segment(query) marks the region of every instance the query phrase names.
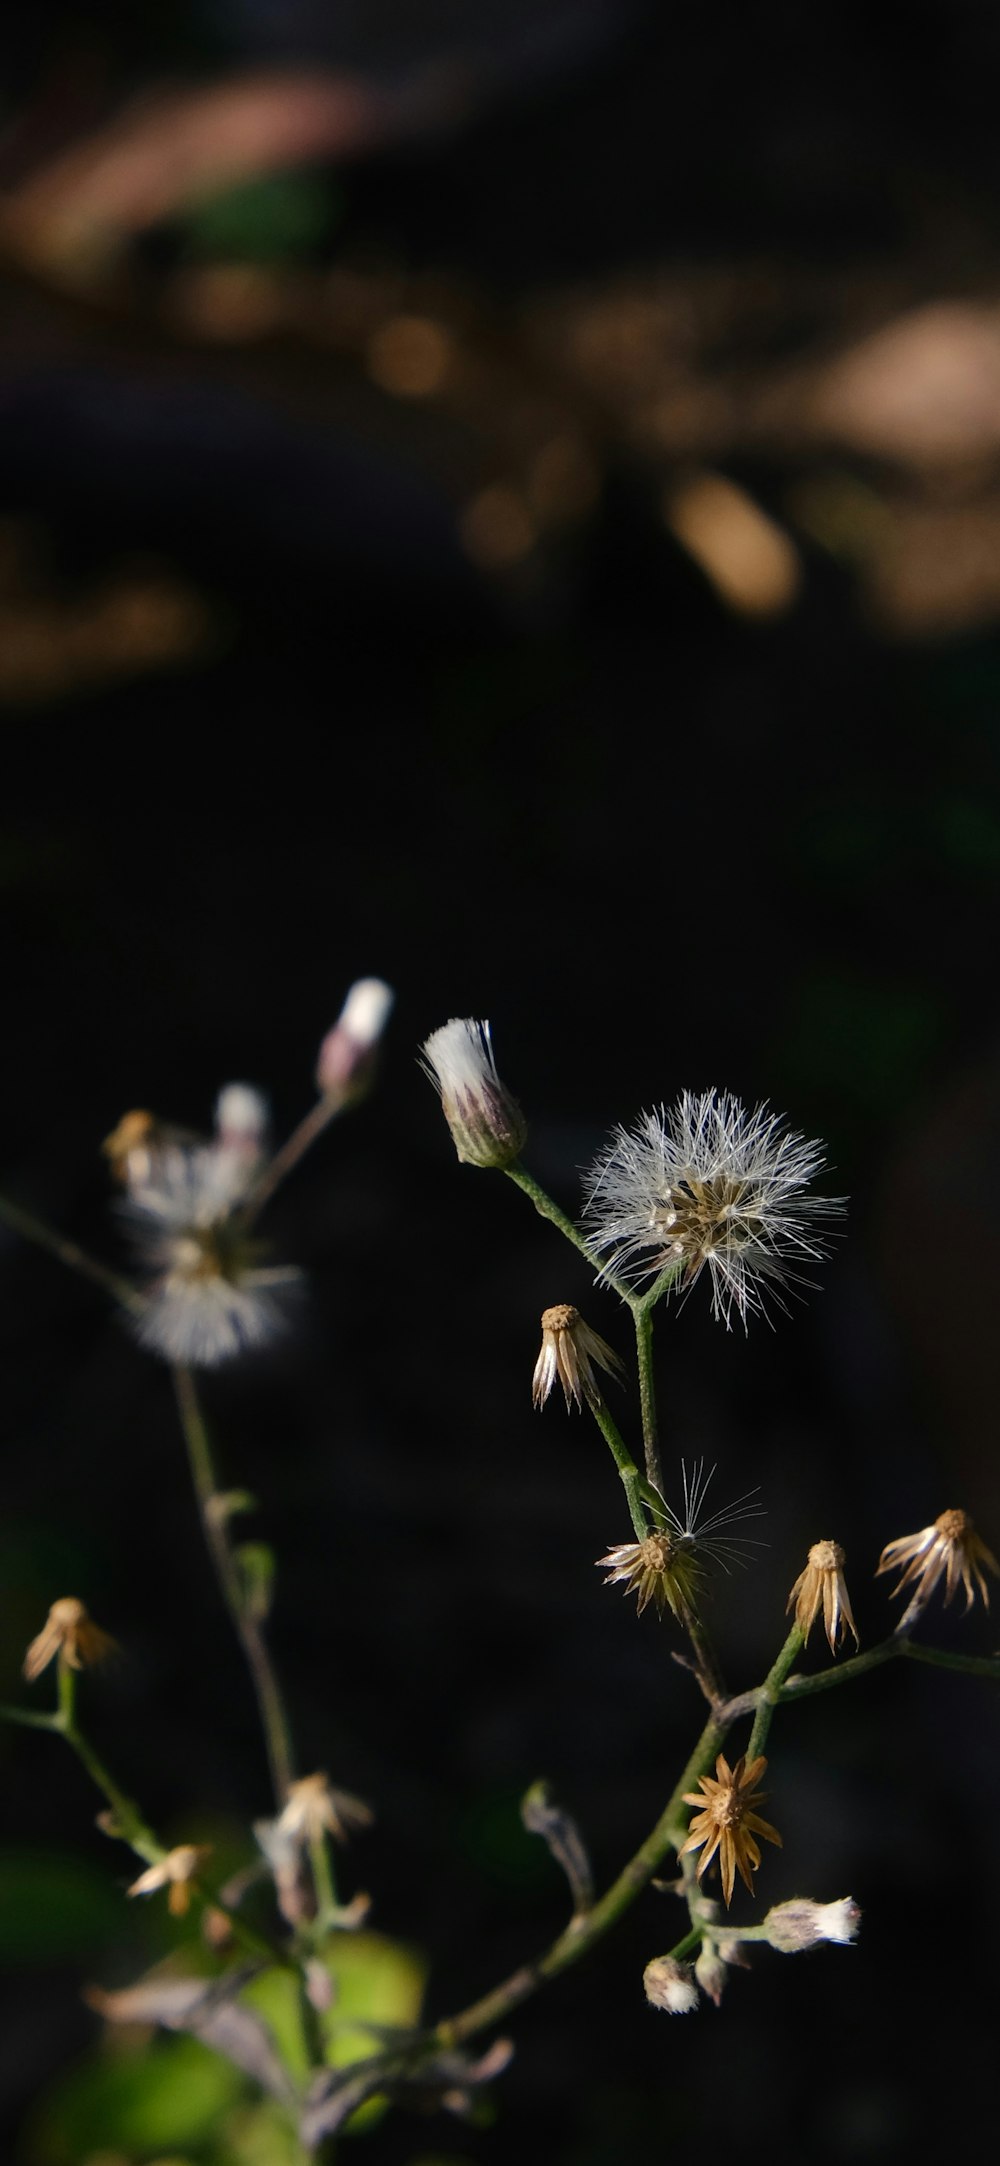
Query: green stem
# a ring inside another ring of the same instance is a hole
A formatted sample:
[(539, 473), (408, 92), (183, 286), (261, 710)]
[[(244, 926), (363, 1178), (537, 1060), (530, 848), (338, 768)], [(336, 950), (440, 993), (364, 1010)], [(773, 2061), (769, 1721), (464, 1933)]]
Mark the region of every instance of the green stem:
[(611, 1450), (623, 1484), (633, 1527), (639, 1541), (643, 1541), (648, 1533), (648, 1523), (641, 1499), (640, 1486), (641, 1476), (603, 1399), (598, 1396), (587, 1401), (595, 1421)]
[[(103, 1794), (114, 1816), (114, 1834), (134, 1851), (146, 1864), (158, 1864), (169, 1852), (146, 1822), (137, 1804), (123, 1791), (79, 1726), (76, 1710), (78, 1673), (60, 1656), (57, 1677), (57, 1712), (46, 1716), (14, 1707), (0, 1707), (0, 1718), (35, 1728), (43, 1728), (65, 1740), (98, 1790)], [(191, 1881), (192, 1890), (203, 1902), (224, 1913), (235, 1937), (246, 1949), (267, 1964), (295, 1967), (284, 1950), (245, 1922), (214, 1889), (199, 1878)]]
[[(543, 1984), (577, 1962), (615, 1924), (654, 1875), (669, 1850), (678, 1848), (687, 1833), (683, 1813), (684, 1795), (712, 1765), (726, 1737), (726, 1727), (713, 1715), (709, 1720), (665, 1808), (654, 1828), (611, 1886), (583, 1918), (575, 1918), (542, 1956), (513, 1974), (505, 1982), (456, 2015), (437, 2024), (434, 2037), (441, 2045), (452, 2046), (501, 2021)], [(680, 1946), (686, 1947), (694, 1943), (690, 1934)]]
[(662, 1496), (663, 1480), (660, 1462), (653, 1362), (653, 1314), (650, 1298), (639, 1299), (633, 1296), (630, 1300), (635, 1328), (646, 1473), (647, 1480)]
[(746, 1755), (747, 1765), (764, 1752), (771, 1723), (788, 1675), (804, 1644), (803, 1633), (794, 1625), (756, 1697), (756, 1711)]
[(246, 1657), (262, 1723), (274, 1791), (279, 1811), (284, 1807), (293, 1774), (289, 1726), (280, 1689), (261, 1624), (246, 1602), (239, 1566), (230, 1541), (227, 1516), (218, 1507), (218, 1487), (210, 1440), (194, 1378), (190, 1370), (181, 1366), (173, 1370), (177, 1402), (206, 1543), (214, 1565), (220, 1589)]
[(630, 1300), (630, 1293), (625, 1284), (609, 1272), (572, 1220), (520, 1163), (516, 1162), (503, 1169), (507, 1175), (530, 1199), (538, 1213), (556, 1226), (564, 1236), (585, 1258), (604, 1283), (620, 1294), (622, 1299)]
[(67, 1267), (98, 1286), (132, 1314), (141, 1315), (146, 1305), (142, 1295), (129, 1282), (82, 1250), (76, 1243), (55, 1231), (29, 1211), (0, 1194), (0, 1218), (16, 1232), (54, 1256)]
[(895, 1635), (827, 1671), (789, 1679), (780, 1696), (783, 1702), (796, 1701), (848, 1681), (897, 1657), (954, 1672), (991, 1678), (1000, 1683), (1000, 1656), (967, 1655), (925, 1646)]
[(309, 1847), (313, 1879), (317, 1904), (316, 1929), (321, 1936), (328, 1928), (330, 1920), (337, 1910), (337, 1894), (329, 1845), (324, 1834), (318, 1833), (310, 1838)]

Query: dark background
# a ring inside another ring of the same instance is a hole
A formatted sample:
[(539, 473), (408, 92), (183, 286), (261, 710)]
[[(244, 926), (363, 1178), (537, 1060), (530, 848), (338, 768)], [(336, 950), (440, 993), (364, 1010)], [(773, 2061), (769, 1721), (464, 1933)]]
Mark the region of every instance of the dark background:
[[(267, 1088), (280, 1136), (308, 1106), (316, 1049), (352, 978), (375, 970), (399, 992), (378, 1090), (289, 1183), (270, 1213), (275, 1251), (305, 1267), (310, 1289), (293, 1339), (205, 1386), (227, 1477), (252, 1489), (281, 1566), (273, 1635), (305, 1768), (323, 1764), (379, 1816), (346, 1870), (376, 1894), (375, 1923), (429, 1948), (434, 2015), (483, 1990), (559, 1928), (563, 1891), (517, 1825), (517, 1798), (542, 1773), (577, 1812), (606, 1881), (656, 1817), (701, 1719), (695, 1687), (670, 1661), (673, 1633), (602, 1588), (591, 1560), (627, 1529), (613, 1468), (585, 1421), (529, 1409), (540, 1308), (567, 1299), (627, 1353), (616, 1304), (502, 1179), (458, 1166), (415, 1051), (448, 1015), (489, 1015), (502, 1072), (529, 1113), (528, 1162), (568, 1207), (609, 1127), (689, 1085), (766, 1098), (828, 1146), (830, 1190), (851, 1197), (845, 1233), (806, 1307), (726, 1336), (699, 1293), (658, 1331), (668, 1461), (706, 1454), (723, 1499), (760, 1484), (768, 1549), (719, 1595), (716, 1631), (733, 1688), (756, 1682), (782, 1638), (785, 1595), (816, 1538), (841, 1540), (863, 1641), (887, 1629), (879, 1548), (958, 1503), (1000, 1537), (994, 1377), (998, 1112), (994, 896), (1000, 845), (996, 528), (1000, 384), (990, 372), (997, 280), (996, 18), (969, 2), (892, 21), (852, 7), (484, 11), (473, 42), (457, 8), (147, 10), (35, 10), (13, 40), (4, 150), (6, 347), (0, 396), (7, 708), (0, 872), (6, 890), (4, 1187), (107, 1256), (122, 1256), (98, 1144), (135, 1103), (199, 1128), (230, 1077)], [(901, 1666), (777, 1719), (767, 1783), (786, 1846), (761, 1868), (762, 1897), (853, 1895), (866, 1913), (859, 1945), (793, 1962), (763, 1954), (683, 2030), (644, 2006), (641, 1967), (680, 1933), (671, 1897), (646, 1894), (604, 1949), (522, 2011), (493, 2129), (384, 2122), (370, 2155), (499, 2162), (532, 2138), (560, 2166), (762, 2140), (787, 2160), (893, 2159), (976, 2120), (992, 2099), (997, 1779), (994, 1688)], [(268, 1804), (249, 1693), (200, 1548), (166, 1380), (85, 1287), (3, 1236), (5, 1697), (51, 1599), (76, 1591), (129, 1651), (119, 1675), (86, 1695), (103, 1748), (162, 1829), (249, 1819)], [(201, 198), (56, 246), (28, 182), (147, 92), (292, 60), (358, 80), (388, 101), (378, 135), (306, 160), (306, 191), (230, 200), (221, 241)], [(96, 2032), (79, 1986), (128, 1975), (134, 1912), (87, 1947), (47, 1951), (30, 1928), (6, 1983), (0, 2073), (10, 2125)], [(791, 536), (796, 581), (763, 612), (729, 598), (661, 514), (675, 481), (709, 468)], [(7, 1845), (109, 1869), (88, 1786), (45, 1737), (0, 1732)], [(577, 508), (505, 541), (467, 507), (522, 480), (535, 428), (584, 447)], [(378, 313), (446, 324), (464, 394), (407, 399), (378, 380)], [(831, 420), (824, 370), (897, 320), (919, 329), (855, 422)], [(990, 1650), (994, 1631), (980, 1613), (923, 1627), (938, 1642)], [(358, 339), (331, 337), (325, 294), (364, 293)], [(942, 307), (946, 358), (921, 377), (920, 310)], [(641, 414), (682, 371), (684, 395), (656, 444)], [(573, 364), (595, 319), (612, 328), (605, 375)]]

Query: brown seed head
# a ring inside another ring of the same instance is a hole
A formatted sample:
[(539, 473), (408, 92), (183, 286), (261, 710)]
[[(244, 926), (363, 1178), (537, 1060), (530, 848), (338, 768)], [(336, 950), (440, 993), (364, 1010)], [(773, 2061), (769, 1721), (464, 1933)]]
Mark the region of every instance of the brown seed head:
[(823, 1539), (810, 1547), (806, 1567), (792, 1586), (786, 1609), (795, 1609), (795, 1622), (804, 1640), (808, 1640), (812, 1627), (821, 1611), (830, 1649), (834, 1655), (849, 1629), (858, 1645), (858, 1637), (844, 1577), (845, 1554), (839, 1543)]
[(684, 1801), (700, 1808), (691, 1821), (689, 1833), (678, 1855), (702, 1848), (702, 1855), (696, 1867), (699, 1881), (712, 1859), (718, 1852), (724, 1900), (728, 1908), (731, 1899), (737, 1870), (747, 1889), (753, 1894), (753, 1873), (762, 1862), (756, 1835), (780, 1847), (782, 1839), (772, 1825), (761, 1819), (754, 1809), (767, 1795), (755, 1787), (768, 1762), (762, 1755), (747, 1765), (743, 1755), (731, 1770), (723, 1754), (717, 1757), (715, 1778), (703, 1774), (699, 1779), (702, 1793), (684, 1793)]

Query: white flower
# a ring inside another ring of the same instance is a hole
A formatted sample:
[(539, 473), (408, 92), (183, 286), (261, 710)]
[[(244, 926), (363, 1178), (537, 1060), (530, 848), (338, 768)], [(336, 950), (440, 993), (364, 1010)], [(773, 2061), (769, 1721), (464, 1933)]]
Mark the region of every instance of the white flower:
[(126, 1211), (148, 1280), (145, 1307), (136, 1324), (141, 1343), (168, 1361), (186, 1366), (215, 1366), (276, 1335), (285, 1321), (277, 1290), (298, 1280), (294, 1270), (261, 1268), (259, 1244), (251, 1239), (239, 1213), (258, 1165), (258, 1154), (220, 1142), (212, 1145), (173, 1144), (155, 1151), (146, 1182), (131, 1182)]
[(809, 1899), (792, 1899), (772, 1908), (763, 1920), (763, 1935), (772, 1947), (782, 1952), (798, 1952), (824, 1941), (846, 1945), (854, 1940), (860, 1923), (861, 1911), (851, 1898), (843, 1898), (824, 1905)]
[(643, 1114), (633, 1128), (619, 1128), (587, 1176), (585, 1222), (596, 1247), (608, 1253), (607, 1274), (653, 1280), (672, 1270), (676, 1286), (687, 1290), (707, 1267), (711, 1279), (713, 1313), (731, 1326), (734, 1310), (745, 1324), (750, 1313), (764, 1309), (764, 1295), (782, 1285), (803, 1280), (799, 1265), (825, 1253), (811, 1223), (818, 1216), (839, 1211), (841, 1203), (804, 1194), (805, 1186), (823, 1166), (820, 1146), (783, 1127), (782, 1119), (761, 1105), (749, 1112), (731, 1095), (710, 1090), (701, 1094), (683, 1093), (676, 1106)]
[(691, 1967), (668, 1956), (652, 1959), (645, 1969), (643, 1979), (647, 2000), (655, 2007), (671, 2013), (691, 2013), (699, 2006), (699, 1995)]
[(422, 1064), (438, 1090), (460, 1161), (484, 1167), (504, 1168), (520, 1156), (527, 1130), (522, 1112), (499, 1078), (493, 1055), (489, 1022), (454, 1018), (430, 1035), (422, 1049)]

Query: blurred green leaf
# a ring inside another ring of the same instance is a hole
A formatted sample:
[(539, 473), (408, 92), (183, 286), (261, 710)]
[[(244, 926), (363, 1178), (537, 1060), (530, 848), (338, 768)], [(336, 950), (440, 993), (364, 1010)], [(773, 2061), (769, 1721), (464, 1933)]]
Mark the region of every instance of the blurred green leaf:
[(309, 256), (338, 224), (343, 213), (343, 194), (330, 176), (298, 172), (263, 175), (204, 198), (186, 208), (182, 222), (187, 254), (195, 258), (250, 262), (277, 262)]
[(265, 1621), (269, 1614), (273, 1597), (276, 1568), (275, 1554), (268, 1544), (260, 1542), (241, 1544), (235, 1553), (241, 1576), (244, 1602), (249, 1616), (259, 1622)]
[(220, 2118), (245, 2096), (245, 2080), (228, 2064), (189, 2036), (159, 2037), (141, 2053), (102, 2050), (71, 2070), (35, 2116), (26, 2150), (33, 2166), (76, 2166), (99, 2146), (141, 2156), (206, 2144), (218, 2134)]
[(119, 1891), (98, 1868), (56, 1853), (33, 1853), (0, 1851), (0, 1965), (49, 1964), (89, 1955), (123, 1935), (123, 1907)]

